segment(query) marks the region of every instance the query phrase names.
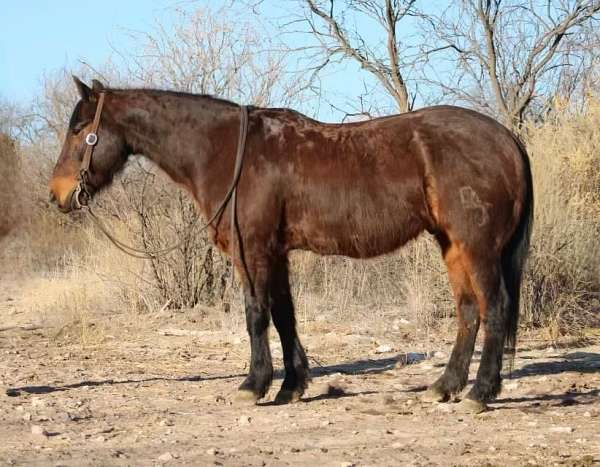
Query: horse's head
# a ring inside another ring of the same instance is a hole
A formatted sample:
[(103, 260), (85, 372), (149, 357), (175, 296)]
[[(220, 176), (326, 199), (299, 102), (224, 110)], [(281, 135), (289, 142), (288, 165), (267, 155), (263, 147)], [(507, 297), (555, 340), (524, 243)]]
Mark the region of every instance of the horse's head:
[(117, 124), (111, 116), (111, 112), (104, 106), (106, 91), (103, 85), (94, 79), (91, 89), (77, 78), (73, 77), (81, 98), (74, 108), (61, 152), (49, 184), (52, 199), (64, 213), (88, 204), (91, 195), (110, 183), (114, 175), (124, 164), (129, 153), (125, 140)]

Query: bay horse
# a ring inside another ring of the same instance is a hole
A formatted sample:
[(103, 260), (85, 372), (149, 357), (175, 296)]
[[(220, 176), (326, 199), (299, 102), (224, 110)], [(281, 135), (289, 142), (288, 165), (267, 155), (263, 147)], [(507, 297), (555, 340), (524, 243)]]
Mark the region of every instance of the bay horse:
[[(210, 223), (211, 240), (226, 254), (231, 255), (244, 290), (245, 312), (251, 348), (250, 370), (239, 388), (240, 397), (255, 402), (264, 397), (272, 381), (273, 370), (267, 334), (271, 318), (281, 339), (285, 376), (275, 402), (286, 403), (300, 399), (309, 381), (308, 362), (298, 336), (288, 273), (288, 253), (299, 248), (320, 254), (367, 258), (392, 252), (426, 230), (436, 238), (447, 267), (457, 311), (459, 333), (444, 373), (430, 386), (423, 399), (443, 402), (464, 389), (480, 323), (485, 331), (481, 360), (474, 385), (460, 403), (469, 411), (479, 411), (500, 392), (504, 345), (515, 348), (521, 276), (528, 248), (533, 215), (532, 180), (528, 155), (516, 136), (492, 118), (468, 109), (449, 106), (435, 106), (404, 114), (345, 124), (324, 124), (290, 109), (248, 107), (242, 170), (236, 186), (237, 202), (228, 202), (224, 213)], [(94, 79), (91, 88), (74, 77), (80, 96), (70, 120), (62, 150), (50, 181), (51, 197), (64, 212), (86, 204), (95, 191), (107, 186), (132, 154), (143, 155), (164, 170), (172, 180), (188, 190), (206, 219), (222, 205), (233, 178), (242, 110), (237, 104), (210, 96), (149, 89), (111, 89)], [(96, 149), (84, 177), (79, 172), (88, 147)], [(237, 222), (237, 239), (233, 238), (232, 222)], [(237, 217), (226, 215), (236, 206)], [(86, 195), (80, 199), (82, 185)]]

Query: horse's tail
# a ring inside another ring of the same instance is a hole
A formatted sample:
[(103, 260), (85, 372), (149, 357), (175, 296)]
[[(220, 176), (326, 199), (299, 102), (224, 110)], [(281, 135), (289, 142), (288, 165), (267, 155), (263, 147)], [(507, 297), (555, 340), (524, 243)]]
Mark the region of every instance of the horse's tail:
[(515, 141), (519, 149), (523, 161), (524, 175), (526, 186), (526, 194), (520, 219), (516, 229), (509, 241), (505, 246), (502, 255), (502, 272), (509, 298), (508, 313), (506, 324), (506, 335), (505, 339), (507, 350), (514, 355), (515, 350), (519, 315), (520, 291), (523, 271), (528, 252), (533, 222), (534, 206), (534, 200), (532, 178), (529, 156), (523, 143), (518, 137), (514, 136)]

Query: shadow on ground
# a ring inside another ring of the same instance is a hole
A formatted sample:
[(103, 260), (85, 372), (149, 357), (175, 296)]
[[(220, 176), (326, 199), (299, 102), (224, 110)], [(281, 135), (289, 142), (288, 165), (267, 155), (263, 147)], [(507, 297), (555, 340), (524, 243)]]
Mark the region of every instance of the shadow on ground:
[[(211, 376), (186, 376), (178, 378), (158, 377), (139, 379), (116, 380), (112, 379), (96, 381), (92, 380), (87, 380), (76, 383), (55, 386), (49, 385), (25, 386), (6, 389), (6, 396), (17, 397), (24, 394), (45, 394), (76, 389), (86, 387), (110, 386), (124, 384), (134, 384), (154, 382), (196, 382), (216, 380), (222, 380), (242, 378), (246, 374), (235, 374), (233, 375)], [(399, 354), (394, 357), (375, 359), (368, 359), (323, 366), (318, 366), (311, 369), (311, 376), (316, 377), (331, 375), (338, 373), (352, 375), (356, 375), (385, 372), (394, 368), (398, 365), (404, 365), (418, 362), (426, 358), (425, 354), (415, 353)], [(274, 379), (284, 379), (283, 371), (277, 370), (274, 374)]]
[(513, 371), (508, 379), (517, 379), (530, 376), (541, 375), (548, 375), (574, 371), (584, 373), (595, 373), (600, 372), (600, 354), (589, 352), (573, 352), (568, 354), (554, 357), (545, 357), (550, 361), (544, 361), (527, 364), (520, 368)]
[(59, 386), (42, 385), (36, 386), (26, 386), (6, 389), (6, 395), (10, 397), (16, 397), (25, 394), (46, 394), (87, 387), (111, 386), (123, 384), (135, 384), (151, 382), (193, 382), (217, 380), (223, 380), (239, 378), (245, 376), (244, 374), (239, 374), (235, 375), (215, 376), (186, 376), (178, 378), (152, 377), (153, 378), (139, 379), (116, 380), (110, 379), (97, 381), (87, 380), (76, 383)]
[[(593, 373), (600, 372), (600, 354), (588, 352), (574, 352), (558, 357), (548, 357), (549, 361), (531, 363), (513, 371), (507, 379), (514, 380), (539, 375), (550, 375), (568, 372)], [(331, 365), (319, 365), (311, 369), (311, 376), (316, 377), (338, 374), (353, 375), (377, 374), (392, 370), (399, 365), (407, 365), (419, 362), (427, 358), (425, 354), (417, 353), (411, 353), (376, 359), (366, 359)], [(196, 382), (216, 380), (224, 380), (242, 378), (245, 374), (214, 376), (185, 376), (177, 378), (159, 377), (140, 379), (86, 381), (70, 384), (53, 386), (49, 385), (29, 386), (10, 388), (6, 389), (6, 396), (15, 397), (25, 394), (46, 394), (93, 386), (109, 386), (123, 384), (134, 384), (154, 382)], [(530, 402), (535, 405), (545, 401), (557, 400), (559, 405), (586, 403), (580, 401), (581, 398), (592, 399), (600, 395), (600, 390), (593, 390), (586, 392), (569, 391), (563, 394), (515, 398), (497, 399), (497, 403), (513, 403)], [(345, 393), (316, 396), (317, 398), (330, 398), (355, 396), (360, 394)], [(426, 386), (420, 385), (406, 390), (406, 392), (419, 392), (425, 390)], [(279, 370), (274, 374), (275, 379), (283, 379), (283, 372)]]

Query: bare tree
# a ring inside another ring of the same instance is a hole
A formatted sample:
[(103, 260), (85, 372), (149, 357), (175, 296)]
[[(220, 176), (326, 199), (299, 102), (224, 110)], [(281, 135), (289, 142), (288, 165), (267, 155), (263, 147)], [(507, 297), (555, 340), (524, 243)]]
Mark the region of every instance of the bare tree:
[(306, 86), (302, 75), (288, 72), (286, 65), (289, 53), (276, 43), (275, 39), (266, 36), (242, 15), (228, 7), (215, 10), (201, 8), (192, 12), (182, 9), (177, 9), (177, 20), (172, 28), (158, 22), (154, 31), (146, 33), (134, 32), (130, 34), (139, 46), (135, 51), (116, 50), (125, 63), (125, 73), (129, 79), (144, 85), (219, 96), (260, 106), (277, 105), (283, 106), (296, 105), (303, 100), (303, 91)]
[[(588, 41), (591, 35), (585, 33), (585, 26), (594, 21), (600, 10), (600, 0), (462, 0), (458, 8), (450, 8), (441, 14), (427, 16), (425, 37), (436, 37), (438, 42), (434, 47), (423, 46), (423, 56), (430, 58), (438, 53), (444, 55), (430, 62), (438, 73), (429, 72), (429, 82), (439, 87), (443, 94), (494, 114), (510, 126), (520, 126), (526, 118), (542, 114), (556, 94), (570, 91), (581, 79), (581, 74), (588, 69), (592, 50)], [(445, 74), (441, 70), (451, 70)]]
[[(313, 67), (314, 73), (319, 73), (329, 65), (341, 60), (352, 60), (379, 82), (394, 101), (398, 111), (405, 112), (413, 109), (417, 91), (408, 87), (408, 74), (414, 62), (414, 58), (409, 51), (412, 45), (401, 42), (398, 32), (400, 22), (418, 14), (415, 8), (416, 0), (354, 0), (345, 2), (310, 0), (302, 0), (306, 14), (301, 21), (318, 42), (317, 48), (319, 64)], [(376, 24), (382, 32), (382, 40), (370, 41), (357, 25), (360, 20)]]

